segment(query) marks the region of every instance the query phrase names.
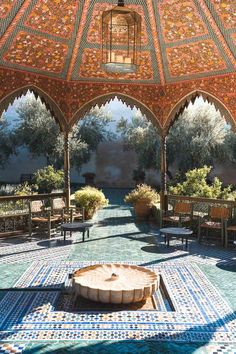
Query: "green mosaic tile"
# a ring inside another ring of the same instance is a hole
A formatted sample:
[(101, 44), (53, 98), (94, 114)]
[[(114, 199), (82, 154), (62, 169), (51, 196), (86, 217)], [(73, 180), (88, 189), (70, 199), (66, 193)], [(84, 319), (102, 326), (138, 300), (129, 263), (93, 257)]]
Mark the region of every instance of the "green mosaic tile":
[(201, 265), (199, 266), (204, 273), (210, 281), (218, 289), (221, 294), (227, 301), (230, 305), (232, 309), (236, 311), (236, 264), (234, 265), (229, 265), (225, 267), (222, 269), (217, 266), (205, 265)]
[(8, 288), (12, 287), (15, 283), (21, 276), (29, 266), (29, 263), (18, 263), (14, 264), (6, 264), (0, 265), (0, 289)]

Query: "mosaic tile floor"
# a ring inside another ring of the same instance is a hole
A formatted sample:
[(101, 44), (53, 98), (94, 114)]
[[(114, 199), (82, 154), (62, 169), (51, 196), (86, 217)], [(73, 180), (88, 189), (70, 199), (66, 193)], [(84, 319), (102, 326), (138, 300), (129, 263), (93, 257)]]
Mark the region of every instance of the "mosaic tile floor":
[[(95, 225), (91, 229), (90, 238), (83, 243), (80, 234), (75, 234), (72, 240), (64, 244), (59, 238), (50, 242), (43, 240), (35, 240), (31, 242), (7, 241), (0, 243), (0, 287), (7, 290), (0, 290), (0, 353), (147, 353), (236, 353), (236, 251), (223, 249), (210, 245), (198, 245), (193, 238), (186, 251), (178, 240), (172, 241), (170, 248), (165, 246), (156, 226), (143, 223), (135, 224), (130, 208), (122, 204), (124, 191), (111, 190), (106, 192), (110, 200), (110, 205), (98, 213), (94, 220)], [(85, 265), (109, 261), (141, 264), (161, 273), (176, 311), (139, 310), (135, 311), (82, 311), (76, 312), (56, 310), (59, 297), (65, 285), (69, 285), (68, 274)]]

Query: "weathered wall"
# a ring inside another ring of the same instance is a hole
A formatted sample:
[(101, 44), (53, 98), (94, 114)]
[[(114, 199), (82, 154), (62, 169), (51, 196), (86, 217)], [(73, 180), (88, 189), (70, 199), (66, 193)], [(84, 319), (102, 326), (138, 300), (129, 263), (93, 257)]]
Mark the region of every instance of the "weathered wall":
[(101, 143), (98, 147), (96, 158), (96, 179), (95, 181), (98, 186), (117, 187), (130, 187), (134, 185), (134, 181), (132, 179), (132, 171), (136, 168), (137, 164), (137, 159), (136, 155), (134, 151), (130, 151), (124, 150), (124, 146), (122, 142), (109, 142), (105, 143)]

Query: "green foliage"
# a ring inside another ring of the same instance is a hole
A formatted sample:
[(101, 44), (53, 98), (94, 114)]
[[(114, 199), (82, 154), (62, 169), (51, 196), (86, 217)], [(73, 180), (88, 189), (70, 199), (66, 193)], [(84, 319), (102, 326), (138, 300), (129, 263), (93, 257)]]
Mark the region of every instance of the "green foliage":
[(160, 198), (159, 194), (152, 188), (149, 186), (145, 184), (140, 184), (133, 190), (128, 194), (125, 196), (124, 200), (126, 203), (135, 204), (137, 201), (144, 200), (150, 205), (153, 205), (159, 202)]
[(225, 154), (225, 150), (224, 146), (226, 137), (229, 132), (229, 129), (227, 130), (225, 121), (212, 105), (206, 104), (197, 108), (191, 107), (187, 108), (182, 115), (178, 118), (169, 132), (167, 142), (168, 164), (177, 161), (180, 171), (184, 173), (190, 169), (201, 167), (204, 165), (213, 165), (214, 159), (220, 161), (224, 160)]
[(75, 204), (81, 207), (84, 207), (86, 213), (88, 217), (91, 217), (96, 210), (103, 207), (108, 205), (109, 201), (105, 197), (105, 196), (102, 191), (97, 189), (97, 188), (89, 186), (87, 186), (75, 192), (74, 196)]
[(138, 170), (153, 168), (157, 168), (159, 165), (160, 141), (159, 134), (157, 128), (143, 116), (139, 113), (138, 113), (132, 117), (130, 123), (122, 117), (117, 125), (117, 130), (121, 135), (125, 142), (128, 149), (134, 149), (137, 154), (138, 160)]
[(2, 116), (0, 120), (0, 167), (3, 168), (4, 168), (8, 161), (10, 156), (14, 151), (14, 145), (12, 142), (11, 135), (9, 129), (9, 125), (6, 120), (4, 116)]
[(177, 183), (176, 186), (170, 186), (169, 189), (170, 194), (189, 196), (198, 197), (215, 198), (220, 199), (235, 199), (236, 193), (232, 191), (232, 186), (228, 186), (225, 188), (222, 187), (222, 183), (219, 178), (215, 177), (212, 184), (209, 184), (207, 178), (211, 171), (213, 167), (204, 166), (204, 167), (188, 171), (185, 175), (187, 179), (182, 183)]
[(28, 195), (33, 194), (33, 192), (34, 186), (31, 185), (27, 182), (20, 184), (16, 187), (14, 191), (14, 195), (19, 196), (24, 196)]
[(55, 189), (59, 189), (63, 188), (64, 182), (64, 171), (60, 170), (56, 170), (53, 166), (48, 166), (46, 167), (38, 170), (33, 176), (33, 183), (37, 186), (38, 186), (39, 193), (51, 193), (51, 191)]
[(50, 112), (46, 108), (46, 106), (42, 103), (40, 99), (36, 99), (33, 97), (29, 97), (26, 99), (22, 100), (16, 110), (19, 117), (16, 122), (16, 126), (13, 132), (14, 134), (14, 139), (17, 146), (24, 146), (28, 148), (30, 152), (33, 156), (38, 156), (42, 155), (46, 157), (49, 163), (51, 162), (51, 159), (54, 154), (54, 148), (56, 145), (58, 135), (59, 137), (60, 131), (59, 126), (52, 117)]
[[(169, 170), (169, 166), (174, 163), (178, 166), (181, 176), (190, 169), (201, 167), (204, 165), (213, 165), (214, 160), (221, 162), (228, 158), (232, 161), (236, 162), (236, 137), (227, 126), (225, 121), (212, 105), (208, 104), (196, 106), (189, 106), (175, 122), (169, 132), (167, 139), (167, 173), (170, 178), (173, 178)], [(129, 149), (134, 149), (138, 157), (138, 169), (147, 169), (152, 168), (156, 169), (160, 167), (160, 139), (158, 131), (145, 117), (138, 113), (132, 119), (130, 123), (122, 117), (118, 124), (117, 128)]]
[[(59, 126), (55, 121), (46, 107), (40, 100), (33, 97), (27, 97), (27, 100), (23, 100), (18, 106), (17, 111), (19, 118), (17, 121), (17, 126), (13, 134), (16, 146), (26, 146), (33, 156), (46, 156), (47, 163), (59, 168), (63, 167), (64, 151), (64, 139), (63, 135), (60, 131)], [(70, 153), (71, 165), (76, 167), (78, 171), (82, 164), (89, 160), (91, 152), (95, 150), (100, 141), (111, 139), (111, 134), (106, 130), (107, 124), (111, 121), (111, 117), (105, 108), (101, 108), (95, 107), (76, 125), (69, 137)]]

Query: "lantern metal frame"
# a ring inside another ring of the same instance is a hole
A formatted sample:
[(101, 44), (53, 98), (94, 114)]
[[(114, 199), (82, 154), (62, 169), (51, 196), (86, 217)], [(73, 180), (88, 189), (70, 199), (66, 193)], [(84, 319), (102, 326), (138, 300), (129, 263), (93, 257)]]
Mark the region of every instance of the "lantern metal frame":
[(102, 13), (102, 67), (106, 72), (125, 73), (131, 73), (136, 71), (139, 64), (139, 55), (141, 48), (141, 16), (136, 12), (124, 6), (124, 0), (118, 0), (117, 6)]

